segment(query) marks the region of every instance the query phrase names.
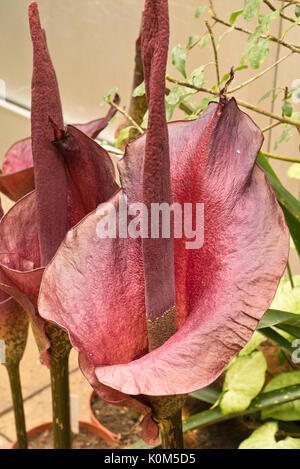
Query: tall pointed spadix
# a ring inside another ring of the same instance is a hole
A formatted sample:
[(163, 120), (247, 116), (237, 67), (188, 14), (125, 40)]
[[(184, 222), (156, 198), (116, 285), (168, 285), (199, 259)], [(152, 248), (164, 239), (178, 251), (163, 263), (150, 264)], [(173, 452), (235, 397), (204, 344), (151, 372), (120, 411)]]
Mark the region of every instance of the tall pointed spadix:
[(39, 237), (42, 265), (46, 265), (53, 256), (67, 231), (67, 181), (64, 163), (58, 151), (53, 144), (54, 136), (51, 120), (61, 129), (63, 128), (63, 121), (61, 105), (56, 75), (49, 55), (45, 37), (41, 28), (37, 3), (33, 1), (29, 7), (29, 14), (30, 28), (33, 45), (32, 106), (31, 110), (32, 134), (32, 148), (35, 172), (35, 184), (37, 196), (37, 209)]
[[(142, 49), (142, 57), (144, 69), (146, 93), (149, 111), (149, 116), (143, 172), (143, 202), (147, 207), (150, 216), (153, 204), (172, 204), (170, 169), (169, 144), (165, 107), (165, 79), (169, 39), (169, 23), (168, 4), (167, 0), (146, 0), (141, 37)], [(149, 348), (153, 349), (163, 344), (176, 330), (174, 262), (174, 250), (172, 228), (170, 232), (170, 238), (162, 238), (162, 218), (160, 213), (159, 226), (159, 237), (155, 239), (151, 235), (151, 227), (155, 222), (153, 215), (148, 227), (149, 231), (149, 238), (143, 239), (143, 252), (146, 308), (149, 340)]]

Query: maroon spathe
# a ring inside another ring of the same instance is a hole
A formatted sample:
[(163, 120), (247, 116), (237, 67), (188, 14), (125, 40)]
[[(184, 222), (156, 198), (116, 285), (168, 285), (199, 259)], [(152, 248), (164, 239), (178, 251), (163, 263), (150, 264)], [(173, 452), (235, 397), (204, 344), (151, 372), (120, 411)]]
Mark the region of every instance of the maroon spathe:
[[(29, 7), (29, 14), (34, 52), (34, 68), (32, 92), (32, 149), (35, 162), (34, 166), (37, 190), (31, 192), (18, 201), (0, 222), (0, 288), (19, 302), (29, 315), (45, 364), (49, 361), (48, 350), (50, 345), (45, 330), (45, 322), (39, 315), (37, 309), (37, 300), (43, 271), (49, 259), (53, 257), (57, 248), (67, 231), (101, 203), (110, 198), (118, 189), (112, 162), (106, 151), (80, 130), (73, 126), (64, 127), (61, 115), (61, 106), (55, 74), (40, 24), (37, 6), (34, 1)], [(59, 128), (60, 140), (55, 142), (55, 125)], [(83, 130), (95, 134), (96, 130), (92, 124), (92, 128)]]
[[(96, 226), (103, 216), (95, 211), (71, 229), (44, 274), (39, 297), (39, 311), (44, 318), (56, 323), (68, 331), (73, 346), (78, 350), (81, 369), (99, 394), (108, 401), (120, 402), (133, 395), (143, 402), (143, 396), (186, 394), (207, 386), (217, 378), (235, 355), (250, 339), (258, 322), (271, 303), (287, 262), (289, 247), (289, 233), (281, 210), (264, 174), (255, 163), (263, 138), (261, 131), (247, 115), (239, 110), (233, 98), (228, 103), (223, 95), (219, 104), (212, 102), (198, 120), (173, 122), (166, 126), (163, 97), (164, 85), (162, 78), (165, 66), (168, 30), (167, 0), (146, 0), (143, 35), (150, 40), (142, 42), (147, 93), (151, 115), (149, 132), (128, 145), (125, 156), (119, 165), (122, 187), (109, 201), (118, 214), (121, 197), (126, 196), (129, 203), (172, 200), (176, 203), (203, 203), (205, 212), (204, 229), (204, 246), (200, 249), (186, 249), (186, 238), (174, 239), (174, 252), (177, 332), (161, 346), (149, 353), (146, 317), (150, 310), (150, 318), (159, 317), (167, 305), (172, 303), (172, 290), (165, 296), (163, 274), (150, 271), (161, 265), (161, 260), (150, 243), (153, 258), (145, 256), (145, 239), (99, 239)], [(152, 303), (149, 284), (161, 275), (162, 283), (151, 283), (157, 290)], [(172, 261), (167, 253), (164, 258), (168, 270)], [(168, 189), (170, 163), (171, 196)], [(150, 68), (160, 63), (161, 68)], [(162, 248), (159, 240), (157, 253)]]

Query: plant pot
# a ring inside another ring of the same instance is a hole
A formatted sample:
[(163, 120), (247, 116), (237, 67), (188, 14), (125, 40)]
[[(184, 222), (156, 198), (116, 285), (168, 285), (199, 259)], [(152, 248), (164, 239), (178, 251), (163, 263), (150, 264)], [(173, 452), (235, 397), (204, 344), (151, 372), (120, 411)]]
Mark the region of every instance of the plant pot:
[[(104, 432), (106, 434), (101, 426), (97, 425), (97, 426), (90, 423), (89, 422), (79, 421), (79, 424), (80, 428), (85, 430), (85, 431), (94, 435), (100, 436), (102, 438), (106, 441), (109, 441), (103, 436)], [(31, 429), (27, 431), (28, 440), (29, 439), (34, 436), (47, 430), (52, 430), (53, 426), (53, 422), (46, 422)], [(17, 449), (17, 441), (14, 441), (11, 446), (10, 449)]]
[(93, 391), (90, 393), (88, 405), (89, 411), (90, 419), (93, 425), (97, 427), (101, 430), (102, 434), (101, 435), (107, 442), (112, 443), (116, 443), (119, 439), (118, 435), (114, 433), (109, 430), (103, 425), (100, 423), (94, 414), (92, 407), (92, 402), (93, 398), (97, 395), (95, 391)]

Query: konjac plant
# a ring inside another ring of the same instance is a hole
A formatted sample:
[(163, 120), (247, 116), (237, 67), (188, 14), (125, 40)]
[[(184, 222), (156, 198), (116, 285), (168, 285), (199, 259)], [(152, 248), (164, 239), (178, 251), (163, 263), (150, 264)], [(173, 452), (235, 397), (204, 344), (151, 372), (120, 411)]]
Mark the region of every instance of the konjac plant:
[[(300, 203), (281, 184), (269, 161), (274, 158), (295, 164), (288, 170), (291, 177), (299, 177), (299, 160), (263, 151), (263, 134), (278, 125), (284, 126), (282, 134), (275, 144), (276, 148), (300, 128), (299, 116), (293, 110), (292, 99), (299, 95), (299, 88), (269, 89), (262, 98), (283, 96), (282, 114), (278, 115), (229, 95), (253, 82), (300, 50), (299, 46), (286, 42), (285, 35), (299, 24), (300, 11), (296, 5), (295, 18), (288, 16), (286, 4), (276, 9), (271, 2), (246, 0), (240, 10), (231, 13), (229, 22), (219, 17), (211, 0), (209, 12), (212, 22), (206, 21), (207, 32), (204, 36), (190, 35), (186, 46), (177, 45), (172, 52), (172, 64), (184, 78), (178, 79), (167, 74), (169, 39), (168, 0), (145, 0), (141, 32), (136, 44), (133, 94), (128, 112), (120, 106), (119, 97), (110, 92), (104, 100), (111, 106), (105, 118), (80, 125), (64, 125), (57, 82), (35, 1), (28, 8), (33, 50), (31, 137), (13, 145), (5, 156), (0, 183), (0, 190), (17, 203), (0, 220), (0, 337), (6, 345), (6, 366), (11, 382), (19, 449), (27, 447), (25, 421), (18, 367), (25, 348), (29, 320), (33, 329), (43, 363), (50, 368), (53, 410), (54, 448), (71, 447), (68, 374), (68, 357), (72, 346), (78, 351), (80, 369), (100, 398), (111, 404), (130, 407), (143, 414), (142, 439), (135, 448), (160, 446), (164, 449), (183, 448), (183, 432), (238, 416), (255, 414), (259, 428), (241, 444), (240, 448), (259, 448), (262, 440), (270, 448), (300, 448), (294, 421), (299, 420), (300, 378), (296, 342), (300, 337), (299, 317), (300, 311), (299, 278), (292, 275), (288, 260), (291, 237), (298, 255), (300, 251)], [(249, 37), (240, 64), (221, 77), (219, 56), (221, 40), (237, 30)], [(125, 152), (118, 164), (119, 186), (110, 156), (95, 139), (117, 114), (122, 116), (114, 144)], [(211, 41), (217, 82), (205, 88), (205, 65), (201, 65), (189, 75), (186, 70), (190, 51), (205, 47)], [(290, 364), (291, 371), (274, 377), (263, 390), (267, 368), (265, 357), (259, 346), (266, 337), (277, 345), (279, 356)], [(263, 64), (272, 42), (289, 50), (289, 54), (240, 85), (234, 86), (239, 71), (250, 66), (255, 70)], [(187, 396), (191, 395), (214, 406), (182, 422), (182, 410)], [(271, 118), (270, 126), (261, 130), (241, 108), (247, 108)], [(271, 22), (283, 19), (292, 25), (279, 38), (269, 33)], [(235, 24), (241, 15), (246, 21), (258, 18), (258, 25), (254, 33)], [(177, 229), (189, 208), (192, 221), (188, 229)], [(214, 32), (216, 23), (227, 28), (217, 42)], [(221, 393), (212, 385), (222, 374), (225, 379)], [(172, 121), (173, 112), (183, 111), (183, 120)], [(288, 437), (277, 442), (275, 436), (279, 428)], [(262, 2), (269, 8), (270, 14), (259, 14)], [(197, 20), (206, 9), (203, 5), (194, 13)], [(287, 266), (288, 279), (281, 279)], [(207, 93), (198, 103), (198, 93)], [(164, 225), (166, 212), (169, 229)]]

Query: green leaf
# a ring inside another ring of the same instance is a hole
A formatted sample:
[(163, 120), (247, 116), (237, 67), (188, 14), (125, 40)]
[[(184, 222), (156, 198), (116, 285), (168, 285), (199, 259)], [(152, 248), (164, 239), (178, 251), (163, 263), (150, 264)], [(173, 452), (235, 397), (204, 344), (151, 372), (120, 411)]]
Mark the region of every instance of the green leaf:
[(202, 5), (202, 6), (197, 7), (195, 14), (195, 17), (197, 20), (200, 16), (202, 12), (204, 12), (207, 7), (206, 5)]
[(145, 94), (145, 83), (144, 81), (139, 85), (137, 86), (133, 92), (133, 97), (137, 97), (144, 96)]
[(190, 396), (207, 403), (214, 404), (215, 404), (218, 399), (220, 395), (220, 391), (219, 391), (211, 386), (208, 386), (208, 387), (190, 394), (189, 393)]
[(300, 4), (297, 4), (295, 10), (295, 15), (298, 19), (300, 16)]
[(293, 276), (294, 288), (292, 288), (289, 280), (285, 278), (281, 279), (275, 296), (271, 306), (272, 310), (273, 309), (281, 310), (281, 312), (285, 311), (289, 313), (293, 313), (293, 317), (289, 314), (284, 321), (292, 325), (300, 325), (300, 323), (296, 323), (288, 320), (293, 318), (296, 314), (296, 319), (300, 319), (300, 275)]
[(190, 49), (193, 44), (197, 41), (199, 40), (200, 36), (198, 35), (190, 35), (188, 41), (188, 42), (186, 46), (187, 49)]
[(115, 88), (112, 88), (102, 100), (100, 103), (100, 106), (102, 106), (107, 103), (107, 101), (111, 100), (113, 96), (117, 93), (118, 89), (118, 87), (113, 87)]
[(218, 46), (219, 46), (225, 37), (229, 34), (234, 31), (234, 26), (231, 26), (231, 27), (225, 30), (219, 37), (218, 42)]
[(202, 49), (205, 47), (209, 39), (209, 34), (207, 34), (203, 36), (199, 42), (198, 45), (199, 48)]
[(141, 127), (143, 130), (147, 130), (148, 125), (149, 111), (150, 110), (147, 110), (143, 118), (143, 122), (141, 123)]
[(248, 408), (252, 400), (261, 390), (264, 384), (267, 365), (265, 358), (262, 352), (254, 352), (250, 355), (237, 357), (227, 369), (223, 389), (219, 404), (224, 415), (242, 411)]
[(176, 46), (175, 47), (172, 52), (172, 63), (177, 70), (185, 77), (183, 78), (187, 78), (186, 71), (186, 59), (187, 57), (186, 52), (186, 48), (180, 44)]
[(279, 145), (284, 142), (288, 142), (292, 137), (291, 133), (292, 131), (292, 127), (290, 126), (286, 126), (279, 138), (275, 141), (274, 148), (274, 150), (277, 150)]
[(287, 172), (288, 177), (293, 178), (300, 180), (300, 164), (298, 163), (293, 163), (289, 168)]
[(242, 60), (244, 60), (250, 54), (254, 47), (258, 44), (260, 37), (263, 32), (263, 27), (264, 26), (261, 25), (257, 26), (254, 33), (250, 35), (248, 39), (245, 47), (242, 54)]
[(239, 352), (238, 356), (250, 355), (253, 351), (257, 349), (257, 348), (265, 339), (265, 338), (262, 334), (257, 331), (255, 331), (250, 340), (244, 348)]
[(276, 442), (276, 434), (278, 430), (278, 422), (268, 422), (263, 425), (254, 431), (250, 437), (245, 440), (240, 444), (239, 449), (300, 449), (300, 438), (287, 437), (284, 439)]
[(267, 39), (263, 39), (258, 42), (253, 48), (250, 52), (249, 56), (249, 60), (251, 65), (254, 69), (258, 69), (266, 59), (269, 53), (269, 40)]
[(218, 101), (220, 99), (217, 97), (207, 97), (203, 98), (197, 108), (197, 112), (201, 113), (201, 112), (205, 110), (210, 102), (214, 101)]
[(133, 126), (128, 126), (120, 131), (117, 138), (115, 142), (115, 147), (119, 149), (123, 141), (129, 138), (130, 130), (136, 128)]
[(188, 81), (193, 85), (199, 87), (200, 87), (203, 85), (204, 81), (204, 75), (205, 65), (202, 65), (193, 71), (190, 76)]
[(259, 15), (258, 18), (259, 24), (263, 27), (264, 31), (269, 31), (271, 21), (278, 18), (280, 15), (280, 11), (278, 10), (276, 10), (271, 13), (266, 15)]
[[(257, 161), (258, 165), (264, 170), (268, 179), (283, 210), (285, 217), (286, 222), (288, 226), (292, 237), (299, 255), (300, 257), (300, 202), (289, 192), (283, 187), (275, 173), (270, 165), (264, 155), (260, 151)], [(282, 309), (280, 308), (273, 308), (276, 309)]]
[(243, 8), (238, 10), (237, 10), (231, 13), (229, 21), (229, 22), (232, 26), (235, 22), (238, 16), (241, 16), (239, 15), (243, 14)]
[(180, 105), (183, 100), (194, 93), (194, 91), (190, 90), (186, 93), (182, 90), (182, 88), (176, 85), (171, 89), (169, 94), (165, 97), (166, 113), (167, 120), (170, 121), (176, 108)]
[[(241, 70), (248, 69), (248, 66), (246, 65), (241, 65), (237, 67), (235, 67), (233, 71), (236, 72)], [(230, 72), (229, 72), (225, 74), (224, 75), (221, 80), (220, 83), (220, 84), (228, 80), (230, 76)]]
[[(300, 400), (297, 400), (290, 402), (279, 405), (275, 405), (263, 410), (261, 415), (263, 420), (270, 418), (279, 420), (288, 421), (300, 420)], [(296, 370), (296, 371), (282, 373), (272, 378), (270, 382), (265, 386), (264, 392), (269, 392), (274, 391), (287, 386), (298, 385), (300, 384), (300, 371)]]
[(291, 117), (293, 112), (293, 108), (291, 103), (290, 102), (285, 100), (282, 106), (282, 110), (283, 114), (287, 116), (287, 117)]
[[(290, 321), (296, 320), (296, 326), (300, 320), (300, 316), (297, 315), (289, 312), (278, 310), (273, 309), (269, 309), (264, 315), (258, 324), (257, 329), (258, 330), (268, 327), (276, 326), (276, 325)], [(281, 280), (285, 280), (287, 279), (283, 279)]]
[(262, 0), (246, 0), (244, 1), (243, 16), (246, 21), (249, 21), (255, 18), (258, 14), (260, 9), (261, 1)]
[(269, 339), (284, 351), (285, 351), (290, 355), (292, 355), (294, 351), (294, 348), (293, 348), (291, 343), (275, 330), (272, 328), (262, 328), (264, 329), (260, 329), (260, 331), (265, 337)]
[(259, 100), (258, 103), (259, 103), (264, 100), (267, 99), (276, 88), (272, 88), (266, 92)]

